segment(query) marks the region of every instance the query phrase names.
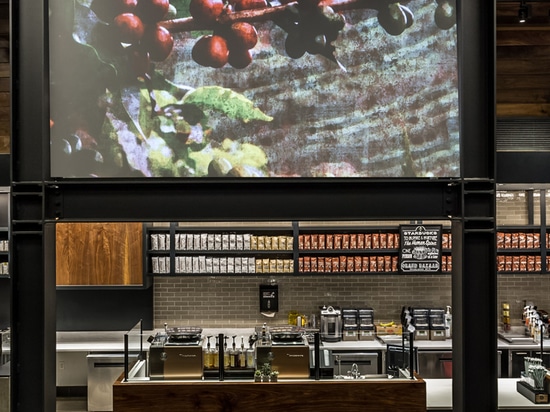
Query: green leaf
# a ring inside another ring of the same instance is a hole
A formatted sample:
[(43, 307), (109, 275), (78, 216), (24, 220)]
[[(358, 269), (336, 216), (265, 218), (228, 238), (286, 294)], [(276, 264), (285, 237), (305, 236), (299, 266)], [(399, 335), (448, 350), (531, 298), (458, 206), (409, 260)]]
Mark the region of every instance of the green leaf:
[(189, 156), (195, 163), (195, 169), (198, 176), (204, 176), (208, 175), (208, 167), (211, 162), (215, 160), (224, 159), (233, 167), (251, 167), (257, 170), (259, 173), (266, 174), (265, 168), (267, 165), (268, 160), (266, 155), (261, 148), (249, 143), (240, 143), (226, 138), (222, 143), (220, 147), (214, 147), (210, 144), (199, 151), (190, 152)]
[(215, 86), (204, 86), (196, 89), (185, 96), (183, 100), (186, 104), (194, 104), (204, 110), (208, 109), (220, 112), (231, 118), (239, 119), (246, 123), (253, 120), (268, 121), (273, 121), (272, 117), (265, 114), (259, 109), (255, 107), (252, 102), (243, 95), (226, 88)]

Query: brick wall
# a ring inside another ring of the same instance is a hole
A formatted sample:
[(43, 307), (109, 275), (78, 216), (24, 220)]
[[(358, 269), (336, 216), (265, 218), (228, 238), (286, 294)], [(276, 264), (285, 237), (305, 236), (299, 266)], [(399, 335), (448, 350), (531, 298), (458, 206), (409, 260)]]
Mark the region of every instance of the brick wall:
[(286, 323), (288, 312), (294, 310), (307, 315), (317, 312), (320, 305), (329, 304), (345, 307), (374, 307), (376, 320), (399, 320), (400, 310), (403, 305), (421, 307), (444, 307), (451, 304), (451, 277), (447, 275), (355, 275), (319, 276), (276, 276), (272, 277), (277, 280), (279, 287), (279, 312), (274, 319), (269, 319), (259, 314), (259, 285), (267, 281), (269, 276), (193, 277), (155, 277), (155, 327), (161, 327), (165, 321), (170, 325), (197, 325), (205, 327), (252, 327), (261, 323), (276, 324)]

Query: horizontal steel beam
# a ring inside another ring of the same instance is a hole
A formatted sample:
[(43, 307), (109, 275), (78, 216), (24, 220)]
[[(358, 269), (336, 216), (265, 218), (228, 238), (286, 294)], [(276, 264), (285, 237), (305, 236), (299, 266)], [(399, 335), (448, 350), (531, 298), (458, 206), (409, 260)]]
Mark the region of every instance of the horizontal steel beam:
[(284, 181), (277, 180), (176, 182), (172, 181), (92, 182), (81, 184), (74, 182), (58, 182), (49, 184), (45, 189), (46, 197), (46, 220), (82, 220), (163, 221), (186, 220), (304, 220), (343, 219), (350, 220), (397, 219), (441, 219), (460, 213), (460, 185), (454, 180), (370, 181), (324, 180)]

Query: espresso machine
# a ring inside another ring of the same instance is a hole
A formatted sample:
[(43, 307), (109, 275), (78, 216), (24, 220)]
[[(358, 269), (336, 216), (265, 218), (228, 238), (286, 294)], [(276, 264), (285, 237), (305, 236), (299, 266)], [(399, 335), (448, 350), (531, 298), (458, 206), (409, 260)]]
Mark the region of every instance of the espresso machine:
[(325, 306), (320, 307), (320, 334), (321, 340), (328, 342), (336, 342), (341, 341), (342, 337), (342, 324), (341, 311), (339, 307), (328, 306), (324, 305)]
[(151, 380), (176, 379), (202, 379), (203, 375), (203, 347), (202, 328), (196, 327), (183, 327), (167, 328), (165, 324), (165, 331), (157, 333), (154, 337), (152, 336), (149, 341), (151, 344), (149, 354), (149, 372)]

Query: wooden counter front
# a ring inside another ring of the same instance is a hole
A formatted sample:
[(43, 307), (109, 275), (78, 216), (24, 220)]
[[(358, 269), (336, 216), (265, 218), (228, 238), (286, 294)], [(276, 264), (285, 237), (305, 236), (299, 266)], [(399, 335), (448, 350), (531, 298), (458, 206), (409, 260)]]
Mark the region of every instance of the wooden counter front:
[(183, 412), (271, 412), (275, 411), (294, 412), (380, 412), (393, 411), (426, 412), (426, 385), (422, 379), (412, 380), (325, 380), (281, 381), (270, 383), (257, 383), (250, 381), (205, 381), (201, 382), (167, 381), (123, 382), (119, 379), (113, 385), (113, 412)]

